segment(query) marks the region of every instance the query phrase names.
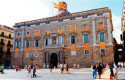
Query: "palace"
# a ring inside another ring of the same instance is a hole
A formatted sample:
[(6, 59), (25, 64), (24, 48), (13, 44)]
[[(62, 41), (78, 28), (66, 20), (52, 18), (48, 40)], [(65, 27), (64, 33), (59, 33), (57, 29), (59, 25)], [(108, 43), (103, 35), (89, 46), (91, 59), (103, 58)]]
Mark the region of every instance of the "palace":
[[(15, 28), (14, 32), (12, 60), (12, 65), (28, 65), (32, 64), (32, 62), (31, 58), (34, 57), (33, 63), (34, 65), (36, 64), (40, 66), (41, 67), (49, 68), (50, 63), (54, 66), (59, 67), (60, 62), (61, 63), (68, 63), (70, 67), (73, 67), (73, 63), (78, 64), (82, 67), (89, 67), (94, 64), (100, 62), (102, 62), (106, 64), (111, 62), (114, 61), (113, 42), (113, 36), (112, 34), (113, 30), (112, 19), (111, 10), (107, 7), (103, 8), (102, 8), (85, 11), (73, 13), (65, 12), (62, 14), (46, 18), (33, 20), (32, 21), (28, 21), (16, 23), (13, 27)], [(69, 13), (67, 14), (64, 13)]]

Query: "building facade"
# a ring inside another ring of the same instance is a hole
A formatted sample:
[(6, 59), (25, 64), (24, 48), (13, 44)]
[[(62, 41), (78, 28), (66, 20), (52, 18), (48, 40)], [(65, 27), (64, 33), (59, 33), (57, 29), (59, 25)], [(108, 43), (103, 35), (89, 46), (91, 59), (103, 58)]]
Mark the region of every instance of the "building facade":
[(3, 64), (7, 66), (9, 66), (11, 63), (11, 54), (13, 42), (13, 35), (14, 31), (13, 28), (7, 27), (9, 26), (1, 25), (0, 26), (0, 65)]
[(123, 9), (121, 21), (122, 23), (121, 32), (122, 30), (121, 39), (124, 49), (124, 53), (125, 51), (125, 0), (123, 0)]
[(113, 38), (112, 33), (113, 29), (112, 20), (111, 10), (109, 8), (105, 7), (105, 8), (94, 9), (92, 10), (67, 14), (68, 15), (59, 15), (51, 17), (40, 19), (29, 21), (16, 23), (14, 26), (15, 30), (14, 31), (13, 48), (12, 61), (12, 65), (28, 65), (32, 64), (32, 62), (31, 58), (34, 57), (33, 64), (36, 64), (40, 66), (40, 67), (44, 67), (48, 68), (50, 64), (57, 67), (61, 63), (68, 63), (70, 67), (73, 67), (73, 63), (78, 64), (82, 67), (89, 67), (95, 63), (102, 62), (106, 64), (111, 62), (114, 61), (113, 42)]

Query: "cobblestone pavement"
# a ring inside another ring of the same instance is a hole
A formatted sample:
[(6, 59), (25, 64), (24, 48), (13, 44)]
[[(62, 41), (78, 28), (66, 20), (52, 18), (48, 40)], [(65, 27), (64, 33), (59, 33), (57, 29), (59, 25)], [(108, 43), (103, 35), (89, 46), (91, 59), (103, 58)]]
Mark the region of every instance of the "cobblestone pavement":
[[(54, 72), (50, 73), (49, 69), (41, 69), (37, 70), (36, 75), (37, 73), (37, 77), (35, 78), (27, 77), (27, 72), (28, 71), (24, 70), (17, 72), (14, 70), (5, 70), (5, 74), (0, 74), (0, 80), (93, 80), (92, 73), (92, 69), (90, 68), (83, 68), (81, 69), (70, 69), (70, 74), (66, 74), (65, 71), (62, 75), (60, 72), (60, 69), (53, 69), (53, 71)], [(125, 80), (125, 69), (119, 69), (118, 71), (118, 75), (119, 79), (117, 80)], [(102, 74), (102, 79), (100, 80), (109, 80), (109, 76), (110, 74), (109, 69), (106, 69), (103, 75)], [(99, 80), (101, 79), (97, 79), (95, 80)]]

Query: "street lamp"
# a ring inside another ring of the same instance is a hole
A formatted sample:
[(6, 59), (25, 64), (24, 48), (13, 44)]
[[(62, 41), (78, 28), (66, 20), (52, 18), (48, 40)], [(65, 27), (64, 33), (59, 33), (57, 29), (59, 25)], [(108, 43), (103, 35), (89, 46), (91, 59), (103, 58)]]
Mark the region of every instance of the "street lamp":
[(67, 57), (68, 56), (64, 54), (63, 56), (62, 54), (63, 62), (65, 65), (65, 60)]
[(102, 52), (100, 55), (102, 59), (102, 65), (103, 63), (103, 56), (105, 56), (104, 52), (103, 54)]
[(31, 64), (31, 70), (33, 67), (33, 60), (35, 60), (35, 56), (34, 58), (33, 53), (31, 57), (30, 56)]

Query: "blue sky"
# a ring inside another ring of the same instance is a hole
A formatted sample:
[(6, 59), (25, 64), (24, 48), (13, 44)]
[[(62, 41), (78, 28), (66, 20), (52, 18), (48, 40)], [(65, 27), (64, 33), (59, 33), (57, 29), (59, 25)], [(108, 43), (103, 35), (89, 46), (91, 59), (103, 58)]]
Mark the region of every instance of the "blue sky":
[(72, 13), (77, 12), (89, 10), (98, 8), (109, 7), (110, 10), (111, 8), (112, 14), (112, 18), (114, 30), (113, 35), (117, 40), (119, 43), (120, 41), (121, 25), (121, 20), (123, 4), (123, 0), (0, 0), (1, 5), (0, 6), (1, 13), (0, 16), (0, 24), (5, 25), (12, 27), (15, 23), (24, 21), (37, 19), (42, 18), (48, 17), (53, 15), (57, 13), (58, 11), (58, 10), (53, 8), (53, 2), (57, 3), (57, 5), (59, 1), (65, 1), (67, 3), (68, 7), (68, 11)]

